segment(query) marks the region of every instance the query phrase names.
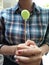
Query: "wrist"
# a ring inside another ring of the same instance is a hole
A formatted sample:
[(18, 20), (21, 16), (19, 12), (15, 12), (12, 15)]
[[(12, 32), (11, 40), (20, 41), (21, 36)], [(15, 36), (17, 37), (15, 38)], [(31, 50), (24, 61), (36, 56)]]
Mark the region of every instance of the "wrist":
[(13, 45), (15, 46), (11, 46), (11, 50), (13, 55), (15, 55), (15, 54), (17, 50), (17, 46), (19, 45)]
[(42, 51), (41, 54), (44, 55), (48, 52), (49, 48), (47, 44), (44, 44), (44, 45), (40, 47), (41, 51)]
[(0, 54), (7, 55), (14, 55), (17, 49), (17, 45), (10, 46), (4, 45), (5, 46), (1, 47), (0, 52)]

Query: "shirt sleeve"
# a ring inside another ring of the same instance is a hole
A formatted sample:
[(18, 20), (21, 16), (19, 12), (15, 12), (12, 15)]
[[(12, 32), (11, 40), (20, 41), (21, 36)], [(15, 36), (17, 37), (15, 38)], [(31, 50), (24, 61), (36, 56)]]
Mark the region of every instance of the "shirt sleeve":
[(4, 27), (5, 29), (4, 24), (4, 18), (2, 16), (2, 11), (0, 11), (0, 45), (3, 44), (4, 32)]
[(44, 43), (46, 43), (49, 47), (49, 23), (48, 26), (47, 31), (45, 36)]
[(48, 24), (46, 33), (43, 41), (42, 44), (39, 45), (40, 48), (43, 44), (47, 44), (49, 47), (49, 24)]

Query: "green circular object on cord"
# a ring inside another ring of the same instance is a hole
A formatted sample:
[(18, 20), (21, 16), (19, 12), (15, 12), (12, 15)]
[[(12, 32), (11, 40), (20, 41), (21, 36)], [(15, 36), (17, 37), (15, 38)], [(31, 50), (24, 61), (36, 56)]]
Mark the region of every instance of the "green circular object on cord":
[(30, 15), (30, 12), (27, 10), (22, 10), (21, 15), (24, 20), (25, 20), (29, 19)]

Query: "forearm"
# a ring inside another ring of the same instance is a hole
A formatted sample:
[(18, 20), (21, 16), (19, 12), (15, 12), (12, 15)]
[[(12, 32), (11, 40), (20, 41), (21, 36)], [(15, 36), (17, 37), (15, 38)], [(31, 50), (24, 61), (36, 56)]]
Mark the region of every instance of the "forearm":
[(0, 54), (7, 55), (14, 55), (16, 50), (17, 50), (17, 45), (9, 46), (6, 45), (2, 46), (0, 50)]
[(42, 51), (42, 55), (46, 54), (49, 50), (49, 46), (46, 44), (44, 44), (44, 45), (40, 47)]

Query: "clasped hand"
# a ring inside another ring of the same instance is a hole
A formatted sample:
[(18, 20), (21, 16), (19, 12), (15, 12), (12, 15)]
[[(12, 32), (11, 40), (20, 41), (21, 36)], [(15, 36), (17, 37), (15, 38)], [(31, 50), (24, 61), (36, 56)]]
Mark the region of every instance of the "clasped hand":
[(19, 44), (17, 48), (17, 51), (15, 53), (16, 62), (20, 65), (40, 65), (42, 57), (41, 53), (41, 49), (36, 45), (34, 41), (28, 40), (23, 44)]

